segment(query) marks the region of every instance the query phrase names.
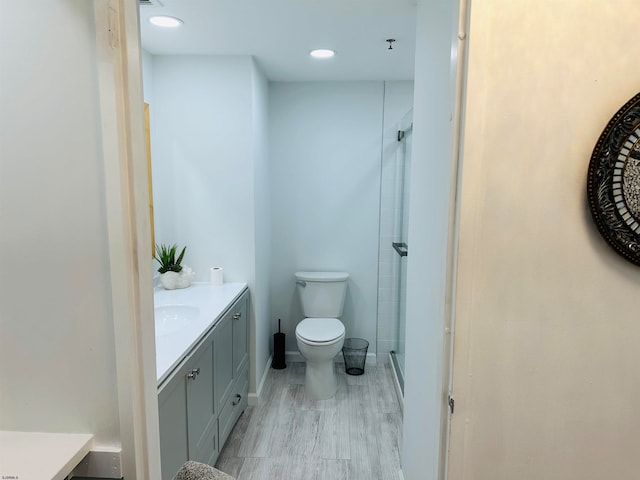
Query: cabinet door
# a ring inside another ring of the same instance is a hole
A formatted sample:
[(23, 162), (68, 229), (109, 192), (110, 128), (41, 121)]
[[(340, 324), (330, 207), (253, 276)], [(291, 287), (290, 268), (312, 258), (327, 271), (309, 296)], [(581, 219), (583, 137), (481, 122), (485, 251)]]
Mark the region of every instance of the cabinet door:
[(233, 313), (233, 309), (225, 315), (216, 326), (214, 332), (214, 370), (215, 392), (215, 409), (219, 412), (230, 396), (233, 383), (234, 373), (234, 369), (232, 360), (233, 356)]
[(209, 460), (213, 451), (217, 451), (216, 430), (216, 412), (214, 401), (213, 343), (210, 338), (197, 350), (188, 363), (186, 376), (187, 396), (188, 439), (189, 451), (189, 459), (205, 463)]
[(162, 480), (172, 480), (179, 469), (188, 459), (187, 438), (188, 434), (187, 417), (187, 400), (184, 370), (181, 370), (163, 386), (158, 395), (159, 422)]
[(233, 327), (233, 357), (234, 379), (238, 378), (248, 362), (248, 350), (249, 334), (248, 302), (245, 295), (232, 309)]

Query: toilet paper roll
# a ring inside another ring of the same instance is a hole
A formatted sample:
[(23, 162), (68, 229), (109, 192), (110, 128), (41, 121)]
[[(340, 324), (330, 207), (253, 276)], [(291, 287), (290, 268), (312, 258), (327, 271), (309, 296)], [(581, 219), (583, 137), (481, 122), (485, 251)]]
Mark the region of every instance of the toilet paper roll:
[(223, 284), (223, 268), (221, 267), (211, 267), (210, 270), (210, 284), (215, 286), (219, 286)]

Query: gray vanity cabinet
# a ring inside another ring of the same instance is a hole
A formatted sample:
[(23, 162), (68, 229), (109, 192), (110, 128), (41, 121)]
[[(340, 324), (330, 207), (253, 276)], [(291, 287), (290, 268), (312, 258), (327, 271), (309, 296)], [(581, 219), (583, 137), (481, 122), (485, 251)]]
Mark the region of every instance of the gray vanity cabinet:
[(174, 373), (161, 387), (158, 394), (159, 426), (161, 449), (162, 480), (171, 480), (184, 462), (188, 460), (188, 445), (186, 379), (187, 368), (185, 366)]
[(233, 360), (233, 310), (230, 310), (216, 326), (216, 334), (214, 340), (215, 389), (215, 405), (218, 410), (227, 402), (231, 394), (233, 383), (234, 371)]
[(231, 397), (239, 394), (236, 384), (247, 369), (248, 363), (248, 343), (249, 339), (248, 332), (248, 303), (245, 298), (241, 297), (216, 325), (214, 339), (215, 397), (215, 405), (218, 412), (226, 405)]
[(248, 365), (249, 355), (248, 345), (249, 339), (249, 334), (248, 330), (249, 326), (248, 317), (248, 302), (242, 302), (238, 307), (232, 316), (233, 320), (233, 356), (234, 378), (239, 378)]
[(190, 459), (206, 463), (216, 461), (218, 450), (217, 419), (214, 398), (213, 345), (214, 333), (212, 330), (200, 343), (194, 352), (185, 358), (182, 364), (162, 385), (158, 394), (160, 439), (161, 443), (161, 462), (163, 479), (171, 479), (184, 462)]
[(160, 386), (158, 394), (162, 476), (163, 480), (170, 480), (186, 460), (193, 460), (214, 465), (221, 448), (238, 418), (247, 406), (248, 382), (248, 295), (246, 290), (223, 316), (173, 372)]
[(188, 362), (189, 366), (187, 370), (187, 420), (189, 455), (189, 459), (205, 463), (210, 463), (215, 461), (218, 452), (217, 431), (217, 412), (214, 402), (213, 340), (209, 337)]
[(230, 311), (214, 340), (214, 358), (216, 377), (216, 406), (218, 410), (218, 430), (220, 443), (224, 444), (233, 426), (248, 404), (248, 345), (249, 339), (248, 302), (239, 301)]

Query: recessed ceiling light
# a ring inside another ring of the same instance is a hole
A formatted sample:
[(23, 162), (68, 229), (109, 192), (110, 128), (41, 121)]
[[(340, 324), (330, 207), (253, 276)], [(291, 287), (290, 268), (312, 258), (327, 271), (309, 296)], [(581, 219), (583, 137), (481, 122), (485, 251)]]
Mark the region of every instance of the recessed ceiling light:
[(330, 58), (334, 56), (335, 55), (335, 51), (328, 49), (316, 49), (311, 51), (310, 50), (310, 55), (314, 58)]
[(182, 20), (178, 18), (169, 16), (153, 16), (149, 18), (149, 22), (154, 25), (161, 27), (172, 28), (178, 27), (183, 24)]

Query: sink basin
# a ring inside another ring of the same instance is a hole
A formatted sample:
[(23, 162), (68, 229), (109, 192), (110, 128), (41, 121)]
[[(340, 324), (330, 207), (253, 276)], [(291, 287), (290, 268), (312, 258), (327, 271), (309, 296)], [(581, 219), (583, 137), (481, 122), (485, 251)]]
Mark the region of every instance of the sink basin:
[(176, 332), (185, 327), (191, 322), (197, 318), (199, 313), (199, 308), (191, 305), (168, 305), (155, 307), (155, 336), (165, 336)]

